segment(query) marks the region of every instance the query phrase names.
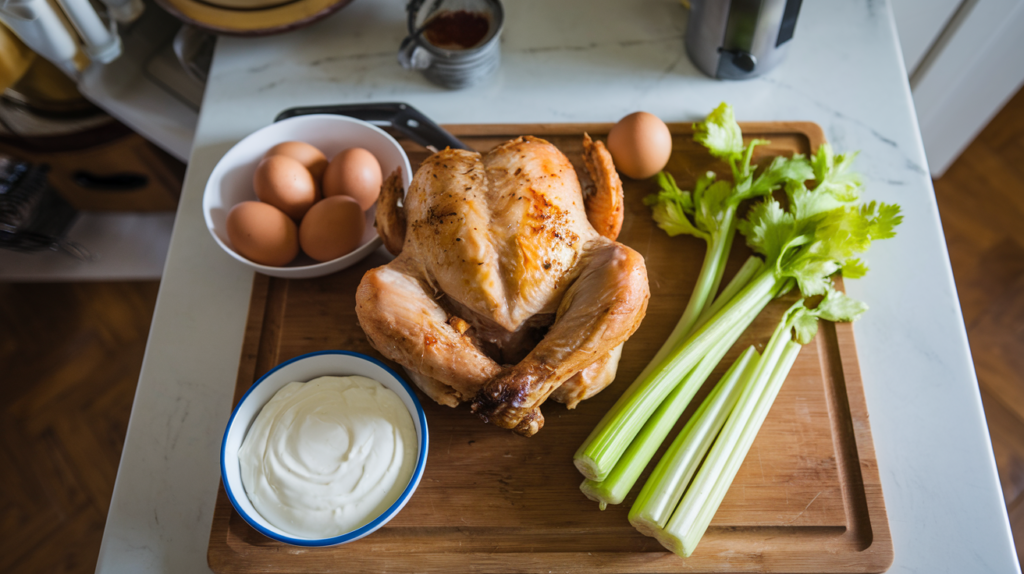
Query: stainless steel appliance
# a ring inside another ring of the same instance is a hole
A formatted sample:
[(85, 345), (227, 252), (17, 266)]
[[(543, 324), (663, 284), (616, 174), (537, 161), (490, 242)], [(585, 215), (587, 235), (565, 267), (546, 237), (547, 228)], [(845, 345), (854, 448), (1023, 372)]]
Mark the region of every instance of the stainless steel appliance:
[(692, 0), (685, 41), (687, 53), (700, 70), (710, 76), (722, 79), (745, 79), (760, 75), (775, 67), (784, 58), (794, 34), (797, 18), (802, 0)]

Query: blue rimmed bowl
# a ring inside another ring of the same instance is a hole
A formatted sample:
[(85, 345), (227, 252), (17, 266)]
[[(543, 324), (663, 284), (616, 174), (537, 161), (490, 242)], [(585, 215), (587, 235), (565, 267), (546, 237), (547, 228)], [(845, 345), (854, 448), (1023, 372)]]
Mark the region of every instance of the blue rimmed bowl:
[[(422, 477), (426, 461), (429, 439), (425, 413), (412, 387), (391, 369), (376, 359), (351, 351), (320, 351), (299, 356), (276, 366), (254, 383), (235, 408), (224, 435), (221, 452), (221, 464), (222, 480), (233, 507), (249, 525), (268, 537), (290, 545), (310, 547), (334, 546), (354, 541), (369, 535), (391, 520), (405, 505), (412, 496)], [(348, 376), (353, 375), (363, 376), (376, 380), (397, 394), (410, 412), (416, 429), (418, 444), (417, 458), (414, 470), (408, 484), (398, 499), (383, 513), (366, 524), (350, 532), (329, 538), (305, 538), (288, 533), (272, 525), (258, 513), (249, 499), (242, 484), (238, 452), (251, 425), (265, 404), (283, 387), (293, 381), (306, 382), (321, 376)]]

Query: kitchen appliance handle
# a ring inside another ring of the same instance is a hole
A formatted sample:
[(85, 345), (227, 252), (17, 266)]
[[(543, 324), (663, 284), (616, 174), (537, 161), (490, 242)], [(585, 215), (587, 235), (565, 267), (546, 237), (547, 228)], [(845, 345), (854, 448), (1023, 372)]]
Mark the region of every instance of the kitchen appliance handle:
[(448, 148), (470, 150), (468, 146), (446, 131), (417, 109), (405, 103), (392, 102), (300, 107), (284, 110), (275, 118), (275, 122), (293, 117), (314, 114), (333, 114), (351, 117), (379, 126), (390, 127), (402, 133), (420, 145), (441, 149)]
[(148, 177), (142, 174), (130, 172), (117, 173), (108, 175), (99, 175), (83, 170), (73, 172), (72, 181), (80, 187), (88, 190), (104, 192), (129, 192), (144, 188), (148, 185)]

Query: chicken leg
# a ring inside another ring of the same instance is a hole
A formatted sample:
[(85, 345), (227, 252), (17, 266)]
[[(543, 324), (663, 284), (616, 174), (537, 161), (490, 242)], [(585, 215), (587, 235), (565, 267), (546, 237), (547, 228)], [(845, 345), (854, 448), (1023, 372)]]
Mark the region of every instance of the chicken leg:
[(520, 363), (504, 370), (486, 384), (477, 394), (471, 409), (484, 420), (526, 436), (533, 436), (544, 424), (538, 408), (558, 386), (584, 368), (611, 351), (636, 330), (645, 313), (649, 294), (646, 272), (640, 255), (628, 247), (605, 240), (595, 242), (584, 251), (583, 269), (576, 281), (568, 289), (559, 306), (556, 319), (545, 337)]
[(608, 386), (615, 378), (624, 343), (620, 344), (605, 356), (598, 359), (571, 377), (553, 391), (549, 399), (565, 404), (567, 409), (573, 409), (582, 401), (594, 396)]

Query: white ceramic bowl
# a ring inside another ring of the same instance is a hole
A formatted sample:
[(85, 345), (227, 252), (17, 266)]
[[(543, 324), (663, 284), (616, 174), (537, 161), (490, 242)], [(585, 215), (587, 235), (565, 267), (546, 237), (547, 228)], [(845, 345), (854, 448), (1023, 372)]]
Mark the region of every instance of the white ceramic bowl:
[[(222, 480), (231, 503), (247, 523), (266, 536), (291, 545), (313, 547), (332, 546), (354, 541), (371, 534), (392, 519), (408, 502), (421, 480), (426, 461), (429, 439), (424, 411), (411, 386), (392, 370), (378, 360), (358, 353), (346, 351), (321, 351), (300, 356), (276, 366), (254, 383), (236, 407), (230, 419), (222, 442), (221, 457)], [(408, 485), (398, 499), (382, 514), (360, 528), (339, 536), (321, 539), (304, 538), (285, 532), (266, 521), (256, 510), (249, 499), (242, 484), (238, 452), (252, 423), (265, 404), (285, 385), (294, 381), (305, 382), (321, 376), (342, 376), (359, 375), (376, 380), (397, 394), (410, 412), (416, 429), (418, 444), (417, 461)]]
[(257, 199), (252, 184), (256, 167), (263, 155), (274, 145), (287, 141), (302, 141), (317, 147), (330, 159), (343, 150), (354, 147), (364, 147), (376, 157), (386, 179), (396, 167), (402, 170), (403, 188), (407, 190), (411, 180), (411, 167), (404, 151), (395, 139), (379, 128), (363, 121), (339, 115), (320, 114), (295, 117), (271, 124), (251, 134), (232, 147), (218, 162), (206, 184), (203, 202), (204, 217), (210, 233), (221, 248), (238, 261), (263, 274), (286, 278), (308, 278), (326, 275), (353, 265), (382, 244), (373, 225), (376, 205), (366, 212), (366, 226), (360, 247), (348, 254), (327, 262), (317, 262), (302, 253), (294, 262), (282, 267), (267, 266), (253, 262), (234, 251), (227, 234), (226, 223), (228, 212), (239, 202)]

